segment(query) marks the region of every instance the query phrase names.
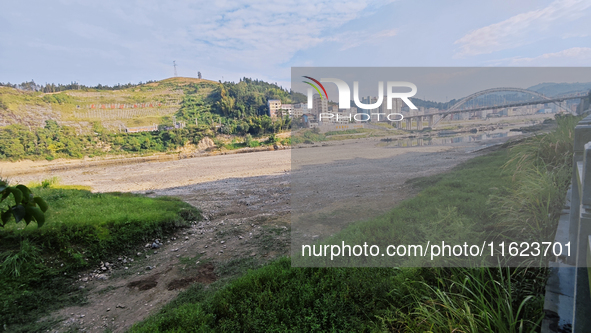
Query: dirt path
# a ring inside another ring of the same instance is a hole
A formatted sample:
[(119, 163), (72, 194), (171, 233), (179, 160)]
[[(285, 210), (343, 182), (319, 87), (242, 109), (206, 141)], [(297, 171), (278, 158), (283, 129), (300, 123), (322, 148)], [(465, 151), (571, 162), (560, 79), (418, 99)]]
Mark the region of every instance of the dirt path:
[[(201, 209), (205, 219), (166, 238), (124, 253), (99, 267), (80, 275), (76, 285), (89, 291), (87, 305), (63, 308), (51, 316), (63, 319), (56, 331), (80, 330), (87, 332), (103, 332), (107, 329), (120, 332), (153, 314), (191, 284), (197, 282), (208, 284), (220, 279), (224, 279), (248, 267), (255, 267), (279, 256), (288, 255), (290, 248), (290, 176), (292, 153), (289, 149), (248, 154), (214, 156), (156, 163), (78, 169), (47, 174), (26, 175), (13, 179), (20, 182), (37, 181), (52, 176), (58, 176), (63, 184), (79, 184), (91, 186), (94, 192), (125, 191), (144, 193), (151, 196), (175, 196)], [(363, 157), (369, 159), (386, 159), (395, 157), (400, 168), (395, 168), (387, 184), (377, 178), (370, 179), (366, 185), (378, 195), (384, 186), (396, 189), (396, 194), (389, 202), (393, 205), (416, 194), (416, 190), (405, 184), (408, 179), (443, 172), (478, 154), (465, 152), (476, 147), (481, 143), (390, 149), (381, 147), (375, 138), (362, 143), (369, 149), (363, 149)], [(306, 154), (292, 154), (300, 159), (297, 165), (340, 163), (351, 146), (335, 143), (328, 149), (321, 146), (306, 149)], [(341, 195), (336, 188), (334, 196)], [(413, 166), (412, 172), (404, 171)]]

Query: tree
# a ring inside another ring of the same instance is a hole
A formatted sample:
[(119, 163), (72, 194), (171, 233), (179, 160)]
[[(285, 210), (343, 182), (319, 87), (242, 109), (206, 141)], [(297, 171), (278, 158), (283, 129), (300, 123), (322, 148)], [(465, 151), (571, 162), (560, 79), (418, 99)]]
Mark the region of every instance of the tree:
[(3, 180), (0, 180), (0, 205), (12, 194), (14, 204), (8, 206), (4, 212), (4, 208), (0, 207), (0, 211), (1, 221), (0, 226), (4, 227), (9, 222), (12, 216), (17, 224), (22, 220), (26, 221), (26, 225), (33, 221), (37, 222), (38, 227), (42, 227), (45, 221), (45, 213), (49, 207), (41, 197), (35, 197), (31, 191), (25, 185), (18, 185), (14, 187), (8, 186), (7, 182)]

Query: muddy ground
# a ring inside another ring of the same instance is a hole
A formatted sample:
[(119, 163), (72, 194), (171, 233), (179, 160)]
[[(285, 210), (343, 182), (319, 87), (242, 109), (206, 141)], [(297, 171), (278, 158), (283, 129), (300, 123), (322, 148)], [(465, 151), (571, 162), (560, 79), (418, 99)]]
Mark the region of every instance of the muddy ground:
[[(406, 184), (409, 179), (445, 172), (460, 163), (486, 151), (470, 152), (483, 145), (490, 145), (492, 141), (406, 148), (383, 147), (379, 139), (371, 138), (347, 143), (339, 142), (294, 150), (282, 150), (232, 155), (212, 156), (164, 162), (82, 168), (14, 177), (13, 181), (23, 182), (38, 181), (53, 176), (59, 177), (62, 184), (78, 184), (91, 186), (94, 192), (117, 191), (143, 193), (150, 196), (176, 196), (202, 210), (204, 219), (166, 238), (145, 244), (80, 275), (76, 285), (88, 291), (88, 304), (61, 309), (43, 320), (60, 319), (57, 332), (76, 330), (88, 332), (123, 331), (154, 313), (193, 283), (199, 282), (207, 285), (217, 280), (224, 280), (249, 268), (254, 268), (274, 258), (290, 254), (291, 211), (290, 200), (291, 196), (292, 158), (297, 158), (296, 167), (313, 168), (324, 165), (342, 165), (350, 169), (363, 168), (364, 161), (377, 160), (393, 164), (387, 182), (377, 176), (366, 179), (362, 188), (372, 190), (364, 192), (367, 197), (386, 197), (389, 208), (416, 194), (417, 190)], [(331, 198), (356, 198), (341, 188), (327, 186), (321, 171), (309, 175), (320, 179), (308, 188), (309, 193), (323, 190), (328, 201), (320, 203), (318, 211), (339, 209)], [(311, 229), (302, 237), (320, 237), (332, 234), (342, 228), (341, 224), (331, 230)], [(357, 146), (362, 147), (354, 156), (347, 153)]]

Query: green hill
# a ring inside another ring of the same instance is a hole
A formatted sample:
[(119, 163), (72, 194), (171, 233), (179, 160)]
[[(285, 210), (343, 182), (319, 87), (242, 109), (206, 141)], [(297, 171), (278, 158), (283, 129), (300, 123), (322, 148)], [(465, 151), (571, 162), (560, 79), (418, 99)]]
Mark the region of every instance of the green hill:
[[(262, 81), (245, 78), (236, 83), (230, 81), (225, 83), (193, 78), (175, 77), (151, 83), (110, 87), (98, 86), (93, 88), (75, 85), (62, 86), (48, 85), (44, 87), (20, 84), (31, 89), (24, 90), (5, 85), (0, 87), (0, 159), (29, 159), (65, 157), (81, 157), (123, 152), (142, 153), (171, 151), (189, 143), (197, 144), (204, 136), (214, 137), (220, 135), (256, 136), (280, 132), (289, 128), (290, 119), (270, 119), (266, 103), (268, 99), (279, 99), (286, 103), (292, 103), (292, 95), (281, 87)], [(124, 133), (127, 127), (158, 126), (158, 132)], [(301, 100), (303, 96), (295, 95), (294, 99)]]

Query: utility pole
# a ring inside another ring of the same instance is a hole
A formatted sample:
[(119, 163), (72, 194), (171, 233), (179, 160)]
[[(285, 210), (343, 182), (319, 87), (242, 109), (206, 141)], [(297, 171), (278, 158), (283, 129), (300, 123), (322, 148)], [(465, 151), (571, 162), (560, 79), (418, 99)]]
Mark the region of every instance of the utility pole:
[(179, 76), (177, 74), (177, 68), (176, 61), (173, 61), (174, 71), (174, 75), (175, 77)]

